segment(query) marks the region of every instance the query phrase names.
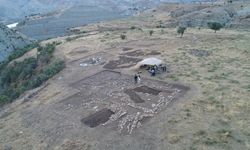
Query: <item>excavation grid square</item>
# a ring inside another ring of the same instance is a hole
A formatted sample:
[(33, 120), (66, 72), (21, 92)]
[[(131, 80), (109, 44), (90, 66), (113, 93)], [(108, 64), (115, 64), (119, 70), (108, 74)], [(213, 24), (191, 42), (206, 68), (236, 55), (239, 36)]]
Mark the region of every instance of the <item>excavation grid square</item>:
[(126, 134), (132, 134), (134, 130), (141, 126), (146, 125), (145, 120), (149, 119), (155, 116), (163, 110), (168, 108), (167, 106), (185, 94), (189, 89), (188, 87), (176, 84), (170, 84), (154, 80), (142, 78), (141, 82), (136, 84), (133, 80), (133, 76), (122, 74), (118, 72), (105, 70), (72, 84), (72, 86), (80, 91), (80, 92), (61, 101), (61, 107), (64, 107), (64, 110), (72, 109), (73, 111), (85, 111), (85, 113), (78, 113), (83, 115), (82, 116), (81, 120), (83, 124), (92, 128), (102, 126), (107, 127), (111, 127), (121, 133)]

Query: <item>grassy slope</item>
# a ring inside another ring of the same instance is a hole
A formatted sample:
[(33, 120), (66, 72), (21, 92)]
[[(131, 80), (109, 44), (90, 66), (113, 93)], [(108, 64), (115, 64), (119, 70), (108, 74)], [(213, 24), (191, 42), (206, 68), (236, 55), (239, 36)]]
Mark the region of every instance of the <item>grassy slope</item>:
[[(166, 130), (163, 134), (163, 142), (168, 143), (171, 150), (172, 149), (249, 149), (250, 135), (249, 120), (250, 106), (249, 108), (250, 86), (250, 75), (249, 66), (250, 62), (249, 57), (250, 57), (249, 42), (250, 38), (248, 30), (222, 30), (216, 33), (208, 29), (202, 29), (200, 30), (192, 28), (188, 29), (183, 38), (179, 38), (176, 34), (176, 29), (160, 29), (153, 27), (151, 20), (147, 16), (150, 28), (143, 28), (143, 32), (136, 30), (129, 30), (125, 31), (127, 36), (125, 43), (129, 43), (130, 41), (139, 40), (132, 45), (137, 47), (136, 43), (151, 41), (158, 46), (146, 47), (140, 47), (143, 49), (152, 49), (152, 47), (163, 52), (161, 56), (171, 68), (171, 73), (166, 77), (160, 78), (161, 80), (172, 81), (176, 81), (193, 85), (199, 89), (199, 94), (188, 100), (179, 113), (172, 116), (165, 125)], [(110, 45), (117, 42), (116, 40), (122, 32), (116, 31), (109, 36), (98, 39)], [(189, 53), (191, 49), (205, 50), (211, 54), (207, 57), (200, 57), (194, 56)], [(138, 22), (131, 21), (126, 24), (131, 26), (136, 24), (138, 25), (140, 21), (145, 22), (142, 16)], [(154, 29), (154, 33), (150, 38), (149, 31)], [(161, 17), (153, 21), (156, 22), (162, 19)], [(129, 44), (120, 43), (122, 45), (132, 46)], [(165, 41), (165, 44), (160, 43), (161, 40)]]

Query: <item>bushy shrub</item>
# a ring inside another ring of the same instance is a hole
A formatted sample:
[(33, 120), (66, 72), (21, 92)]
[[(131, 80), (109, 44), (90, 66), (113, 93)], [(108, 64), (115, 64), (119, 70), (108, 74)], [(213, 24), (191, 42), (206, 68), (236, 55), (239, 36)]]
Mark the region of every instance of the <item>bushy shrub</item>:
[(51, 59), (53, 55), (53, 53), (55, 50), (55, 44), (48, 44), (44, 47), (39, 46), (37, 50), (38, 50), (38, 56), (37, 56), (39, 63), (44, 64), (48, 64)]
[(134, 30), (137, 28), (135, 26), (130, 26), (132, 27), (129, 29)]
[(2, 95), (0, 95), (0, 106), (11, 102), (11, 100), (8, 96)]
[(120, 37), (123, 41), (124, 40), (128, 37), (126, 35), (122, 34), (121, 33)]
[(186, 29), (186, 27), (181, 27), (181, 26), (177, 28), (177, 33), (181, 35), (182, 38), (183, 36), (183, 35)]
[(151, 30), (149, 32), (150, 36), (152, 36), (154, 32), (155, 31)]
[(64, 62), (60, 60), (57, 60), (55, 61), (50, 64), (45, 68), (44, 69), (42, 72), (42, 75), (43, 73), (46, 77), (50, 78), (62, 70), (65, 66)]
[(216, 31), (221, 30), (219, 29), (223, 28), (224, 25), (220, 24), (222, 23), (214, 22), (208, 22), (208, 24), (207, 24), (209, 28), (215, 31), (216, 34)]

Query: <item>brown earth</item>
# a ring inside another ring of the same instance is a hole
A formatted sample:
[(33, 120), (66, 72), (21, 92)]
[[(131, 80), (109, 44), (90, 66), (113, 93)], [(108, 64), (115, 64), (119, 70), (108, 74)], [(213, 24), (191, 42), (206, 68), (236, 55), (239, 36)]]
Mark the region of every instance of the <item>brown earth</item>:
[(99, 126), (101, 124), (106, 123), (109, 119), (114, 113), (114, 112), (108, 109), (105, 108), (101, 110), (92, 115), (89, 116), (81, 120), (84, 124), (92, 128), (95, 127)]

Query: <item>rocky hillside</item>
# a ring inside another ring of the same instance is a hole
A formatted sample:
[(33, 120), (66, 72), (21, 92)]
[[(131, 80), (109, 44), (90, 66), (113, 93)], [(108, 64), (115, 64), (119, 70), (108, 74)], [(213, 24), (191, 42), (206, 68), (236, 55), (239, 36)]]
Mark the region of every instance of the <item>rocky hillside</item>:
[[(154, 6), (155, 4), (159, 4), (161, 2), (185, 2), (198, 1), (196, 0), (104, 0), (106, 1), (100, 0), (7, 0), (0, 0), (0, 21), (4, 22), (13, 21), (17, 21), (25, 17), (33, 14), (46, 13), (57, 10), (61, 10), (63, 8), (68, 8), (70, 7), (82, 5), (87, 6), (93, 6), (102, 7), (108, 9), (117, 9), (123, 11), (130, 9), (135, 9), (146, 8)], [(201, 1), (207, 1), (205, 0), (198, 0)]]
[(214, 5), (208, 4), (201, 5), (197, 4), (189, 5), (180, 5), (174, 8), (170, 8), (173, 10), (166, 10), (167, 14), (168, 12), (171, 19), (170, 19), (164, 22), (165, 26), (168, 27), (184, 26), (189, 27), (207, 27), (207, 23), (210, 22), (218, 22), (225, 25), (226, 27), (231, 28), (249, 28), (250, 24), (250, 3), (248, 2), (243, 3), (237, 2), (239, 3), (227, 4), (219, 3)]
[(31, 40), (25, 36), (17, 32), (6, 27), (5, 25), (1, 24), (0, 25), (0, 62), (4, 60), (5, 58), (9, 56), (10, 53), (14, 50), (18, 48), (22, 48), (27, 45), (32, 43), (32, 40)]
[(122, 11), (131, 7), (138, 7), (152, 5), (152, 3), (159, 2), (159, 0), (155, 1), (155, 2), (151, 0), (137, 0), (133, 1), (129, 0), (108, 0), (104, 1), (100, 0), (83, 0), (85, 1), (79, 0), (57, 0), (59, 1), (51, 0), (10, 0), (8, 1), (4, 0), (0, 0), (0, 21), (4, 22), (8, 22), (10, 20), (15, 21), (13, 20), (18, 20), (23, 18), (26, 16), (43, 13), (47, 13), (53, 11), (59, 10), (63, 8), (69, 8), (77, 5), (77, 6), (81, 5), (88, 6), (95, 6), (104, 8), (109, 9), (119, 9)]

